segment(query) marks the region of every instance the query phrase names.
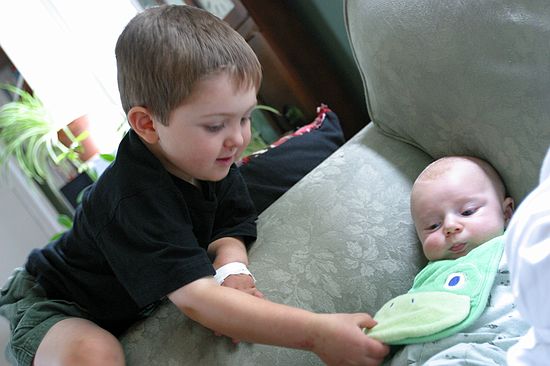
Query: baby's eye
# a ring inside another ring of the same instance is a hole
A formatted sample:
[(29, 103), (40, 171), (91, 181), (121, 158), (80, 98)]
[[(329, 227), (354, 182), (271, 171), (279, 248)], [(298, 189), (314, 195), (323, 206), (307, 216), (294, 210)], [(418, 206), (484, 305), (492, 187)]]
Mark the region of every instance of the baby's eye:
[(432, 231), (438, 229), (440, 227), (440, 223), (435, 223), (426, 227), (427, 230)]
[(242, 117), (241, 120), (241, 125), (245, 125), (250, 122), (251, 118), (250, 116), (244, 116), (246, 117)]
[(468, 209), (464, 210), (461, 214), (464, 216), (470, 216), (474, 214), (477, 210), (477, 208), (471, 208), (473, 209)]

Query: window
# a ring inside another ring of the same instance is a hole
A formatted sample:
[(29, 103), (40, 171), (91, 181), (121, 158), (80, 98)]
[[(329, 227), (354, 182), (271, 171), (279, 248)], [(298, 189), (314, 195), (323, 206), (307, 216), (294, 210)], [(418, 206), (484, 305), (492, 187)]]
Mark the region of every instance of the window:
[(121, 126), (125, 126), (125, 117), (121, 108), (116, 80), (116, 64), (114, 49), (117, 38), (126, 24), (136, 13), (136, 8), (131, 0), (107, 0), (85, 1), (61, 0), (34, 1), (31, 10), (28, 2), (18, 1), (5, 1), (0, 4), (0, 45), (32, 89), (43, 102), (53, 118), (61, 125), (68, 123), (84, 114), (88, 115), (91, 122), (90, 131), (102, 152), (112, 152), (118, 144), (121, 134), (117, 129)]

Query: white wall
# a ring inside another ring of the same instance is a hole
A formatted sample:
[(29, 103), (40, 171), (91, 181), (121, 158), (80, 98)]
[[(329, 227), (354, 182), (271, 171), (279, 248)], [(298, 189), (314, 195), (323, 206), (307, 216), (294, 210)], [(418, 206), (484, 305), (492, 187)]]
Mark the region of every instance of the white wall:
[[(15, 164), (10, 164), (7, 171), (1, 171), (0, 178), (0, 287), (4, 284), (14, 268), (23, 265), (27, 256), (31, 249), (45, 245), (50, 237), (61, 229), (57, 222), (57, 213), (38, 188), (28, 181)], [(0, 316), (0, 366), (9, 365), (4, 358), (4, 349), (9, 336), (9, 327), (7, 321)]]

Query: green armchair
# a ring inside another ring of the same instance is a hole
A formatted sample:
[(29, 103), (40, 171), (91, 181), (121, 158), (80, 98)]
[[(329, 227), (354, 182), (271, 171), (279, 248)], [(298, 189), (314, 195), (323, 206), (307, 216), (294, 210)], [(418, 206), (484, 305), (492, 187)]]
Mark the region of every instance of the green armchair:
[[(344, 5), (348, 33), (356, 61), (362, 75), (368, 109), (373, 121), (263, 212), (259, 218), (259, 238), (250, 251), (250, 266), (260, 289), (270, 300), (320, 312), (376, 312), (387, 300), (408, 290), (415, 275), (425, 263), (409, 213), (409, 194), (412, 183), (421, 170), (434, 159), (447, 155), (473, 155), (488, 160), (501, 174), (517, 204), (535, 187), (541, 163), (550, 141), (550, 7), (547, 0), (396, 0), (347, 0)], [(129, 365), (317, 365), (322, 363), (313, 353), (254, 344), (235, 345), (188, 319), (167, 301), (153, 316), (134, 326), (121, 337)]]

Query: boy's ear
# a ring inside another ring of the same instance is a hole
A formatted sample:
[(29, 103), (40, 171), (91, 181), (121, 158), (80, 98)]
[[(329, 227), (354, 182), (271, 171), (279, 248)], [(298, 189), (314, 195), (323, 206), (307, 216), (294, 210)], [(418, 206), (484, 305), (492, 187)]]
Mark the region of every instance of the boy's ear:
[(513, 198), (509, 197), (506, 197), (503, 203), (504, 212), (505, 226), (507, 226), (511, 218), (514, 211), (514, 202)]
[(127, 116), (129, 122), (133, 130), (146, 142), (150, 144), (155, 144), (158, 140), (158, 134), (155, 128), (153, 117), (149, 110), (147, 108), (139, 106), (131, 108)]

